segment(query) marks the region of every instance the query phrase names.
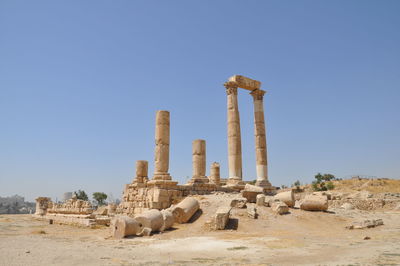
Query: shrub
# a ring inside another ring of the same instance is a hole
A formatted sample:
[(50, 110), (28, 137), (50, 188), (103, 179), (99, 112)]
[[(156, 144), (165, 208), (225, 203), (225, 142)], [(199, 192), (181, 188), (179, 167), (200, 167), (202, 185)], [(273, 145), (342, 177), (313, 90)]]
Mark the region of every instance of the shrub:
[(315, 178), (316, 180), (312, 182), (312, 189), (315, 191), (325, 191), (334, 189), (334, 186), (331, 180), (335, 180), (335, 176), (331, 174), (327, 174), (321, 175), (323, 174), (319, 173), (315, 175)]
[(335, 186), (334, 185), (330, 180), (329, 182), (327, 182), (325, 186), (327, 189), (328, 190), (333, 190)]

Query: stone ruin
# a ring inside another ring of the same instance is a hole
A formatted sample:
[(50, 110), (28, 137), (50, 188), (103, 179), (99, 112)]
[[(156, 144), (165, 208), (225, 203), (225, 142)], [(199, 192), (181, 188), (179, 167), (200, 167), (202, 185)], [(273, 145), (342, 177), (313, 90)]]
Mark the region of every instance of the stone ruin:
[[(209, 194), (216, 191), (231, 192), (245, 191), (255, 201), (256, 195), (260, 193), (269, 194), (275, 194), (275, 189), (268, 180), (266, 135), (263, 102), (265, 91), (261, 90), (261, 82), (238, 75), (234, 75), (224, 85), (226, 89), (227, 98), (228, 158), (229, 177), (224, 183), (220, 176), (220, 165), (217, 161), (211, 165), (210, 176), (206, 176), (206, 141), (201, 139), (194, 140), (192, 144), (192, 177), (187, 184), (181, 185), (174, 181), (169, 173), (170, 119), (170, 112), (163, 110), (157, 111), (155, 125), (155, 149), (154, 172), (151, 179), (148, 175), (148, 162), (143, 160), (136, 161), (136, 175), (132, 182), (125, 185), (121, 203), (117, 206), (113, 206), (112, 214), (133, 216), (145, 213), (152, 209), (161, 210), (169, 208), (191, 195)], [(242, 179), (242, 157), (240, 123), (237, 94), (239, 88), (248, 90), (253, 97), (254, 109), (255, 141), (257, 180), (255, 186), (248, 187)], [(53, 203), (47, 198), (37, 198), (37, 216), (60, 216), (67, 217), (81, 216), (86, 219), (94, 219), (91, 203), (72, 199), (62, 204)]]
[(264, 91), (260, 89), (262, 83), (236, 74), (227, 81), (224, 85), (226, 89), (227, 97), (228, 141), (229, 176), (225, 186), (221, 186), (220, 169), (219, 163), (215, 162), (211, 165), (210, 176), (206, 176), (206, 141), (201, 139), (194, 140), (192, 144), (192, 177), (187, 184), (181, 185), (174, 181), (169, 173), (170, 118), (170, 113), (166, 111), (158, 111), (156, 115), (155, 130), (155, 167), (153, 177), (149, 180), (148, 173), (148, 161), (136, 161), (136, 176), (132, 183), (125, 185), (121, 204), (117, 207), (117, 213), (133, 216), (149, 209), (165, 209), (179, 202), (184, 198), (190, 195), (207, 194), (216, 191), (233, 192), (245, 189), (245, 183), (242, 179), (242, 162), (240, 120), (238, 108), (237, 89), (242, 88), (250, 91), (253, 98), (254, 106), (255, 140), (257, 177), (256, 186), (262, 192), (273, 194), (275, 190), (268, 181), (266, 136), (263, 103)]
[[(70, 224), (74, 224), (87, 226), (102, 225), (110, 225), (110, 218), (108, 214), (112, 215), (112, 211), (110, 212), (101, 213), (95, 210), (91, 203), (88, 201), (77, 199), (76, 194), (72, 198), (62, 203), (58, 203), (52, 202), (50, 198), (46, 197), (40, 197), (36, 199), (36, 211), (34, 216), (38, 218), (43, 218), (48, 220), (52, 223)], [(113, 209), (111, 204), (108, 209)]]

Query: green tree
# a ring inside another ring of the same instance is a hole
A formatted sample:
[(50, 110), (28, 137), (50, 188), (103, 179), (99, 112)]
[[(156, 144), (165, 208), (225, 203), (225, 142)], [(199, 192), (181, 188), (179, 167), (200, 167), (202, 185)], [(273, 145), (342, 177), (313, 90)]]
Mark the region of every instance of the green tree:
[(316, 180), (312, 182), (312, 187), (314, 191), (325, 191), (334, 189), (334, 185), (331, 180), (335, 180), (335, 176), (331, 174), (326, 174), (322, 175), (321, 173), (317, 173), (315, 176), (315, 178)]
[(81, 190), (79, 190), (76, 192), (75, 190), (74, 194), (76, 195), (77, 199), (84, 200), (84, 201), (88, 201), (89, 199), (85, 191)]
[(106, 194), (102, 192), (94, 192), (93, 194), (93, 198), (97, 203), (98, 206), (105, 205), (105, 201), (107, 198), (107, 194)]

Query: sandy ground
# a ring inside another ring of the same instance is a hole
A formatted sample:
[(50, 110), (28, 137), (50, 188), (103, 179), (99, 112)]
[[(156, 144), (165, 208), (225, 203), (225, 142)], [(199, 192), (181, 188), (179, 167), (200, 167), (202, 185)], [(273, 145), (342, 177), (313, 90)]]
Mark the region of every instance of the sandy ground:
[[(274, 214), (268, 207), (258, 207), (260, 217), (256, 220), (247, 217), (245, 209), (233, 209), (231, 227), (235, 229), (235, 221), (239, 221), (236, 229), (217, 231), (211, 230), (208, 223), (218, 207), (226, 203), (233, 195), (224, 194), (216, 196), (212, 195), (197, 197), (201, 200), (202, 215), (191, 223), (178, 225), (172, 230), (147, 237), (136, 237), (120, 240), (112, 239), (109, 235), (109, 229), (105, 227), (93, 229), (63, 225), (51, 225), (43, 221), (36, 220), (28, 215), (0, 215), (0, 265), (153, 265), (158, 264), (193, 265), (201, 264), (212, 265), (400, 265), (400, 212), (365, 212), (357, 210), (346, 211), (337, 209), (326, 212), (307, 212), (292, 208), (290, 214), (280, 216)], [(344, 229), (353, 221), (382, 218), (385, 225), (370, 229), (354, 230)], [(363, 240), (368, 235), (371, 240)]]

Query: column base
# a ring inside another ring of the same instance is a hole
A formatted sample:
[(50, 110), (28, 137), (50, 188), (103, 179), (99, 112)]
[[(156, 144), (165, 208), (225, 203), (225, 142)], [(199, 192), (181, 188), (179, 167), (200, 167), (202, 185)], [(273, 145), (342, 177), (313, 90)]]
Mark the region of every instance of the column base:
[(193, 176), (191, 180), (188, 180), (190, 181), (186, 184), (202, 184), (209, 183), (209, 179), (205, 176)]
[(245, 181), (244, 183), (240, 178), (235, 177), (231, 177), (229, 178), (228, 178), (226, 183), (226, 187), (236, 190), (240, 191), (240, 190), (244, 189), (245, 185)]
[(268, 194), (276, 194), (276, 190), (267, 179), (263, 179), (261, 180), (257, 180), (255, 184), (255, 185), (263, 188), (265, 193)]
[(172, 178), (169, 173), (154, 173), (153, 180), (172, 180)]

